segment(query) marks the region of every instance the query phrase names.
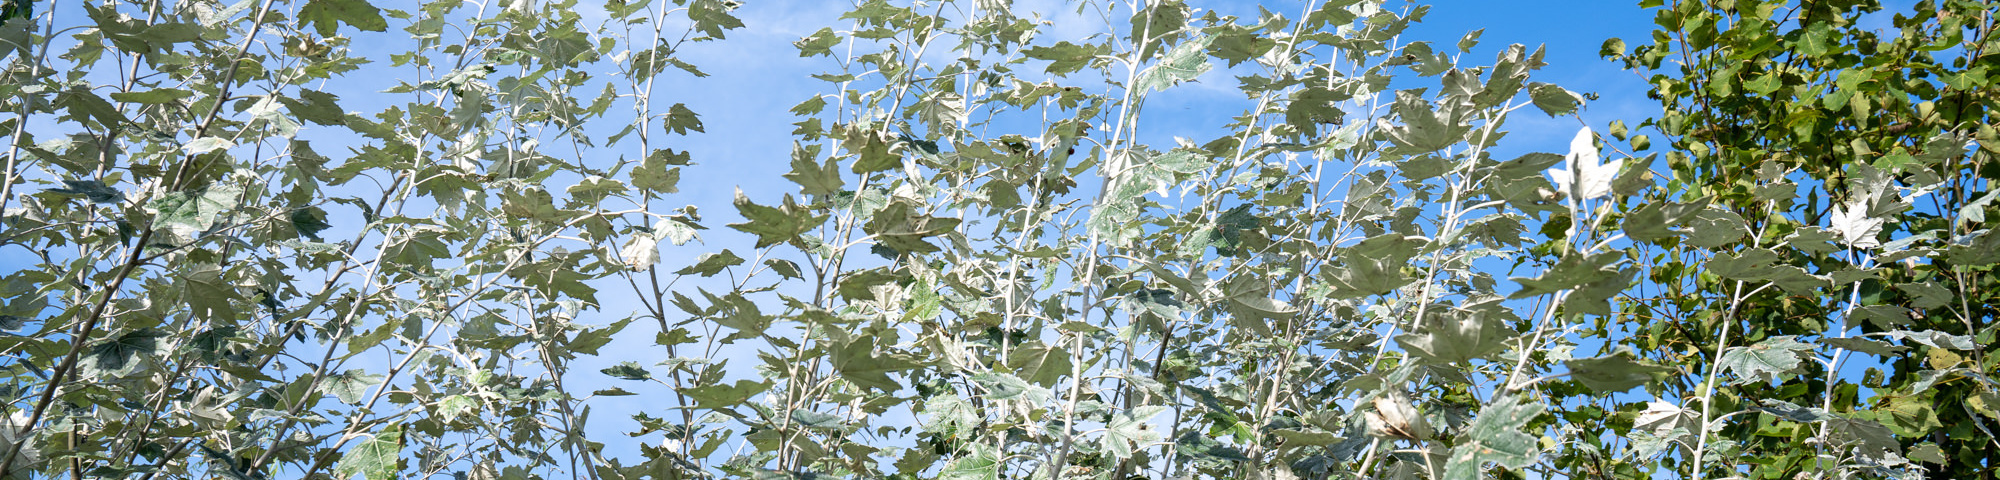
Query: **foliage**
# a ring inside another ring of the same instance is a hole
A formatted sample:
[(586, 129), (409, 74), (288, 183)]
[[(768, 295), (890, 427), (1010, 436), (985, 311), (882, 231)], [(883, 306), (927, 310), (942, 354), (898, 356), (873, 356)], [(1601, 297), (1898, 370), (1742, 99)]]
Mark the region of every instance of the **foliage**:
[[(1205, 9), (1176, 0), (1075, 2), (1069, 12), (1040, 12), (1001, 1), (861, 1), (794, 44), (826, 91), (797, 103), (786, 191), (738, 190), (713, 231), (696, 207), (671, 204), (693, 156), (676, 140), (711, 128), (675, 95), (707, 75), (681, 55), (747, 26), (725, 0), (433, 2), (408, 11), (368, 0), (104, 2), (5, 10), (7, 163), (0, 248), (15, 268), (0, 278), (0, 375), (10, 414), (0, 428), (0, 473), (31, 477), (464, 478), (1433, 478), (1990, 475), (1996, 394), (1991, 378), (1994, 175), (1991, 10), (1974, 1), (1925, 2), (1892, 17), (1873, 2), (1645, 2), (1662, 27), (1645, 46), (1608, 41), (1603, 53), (1651, 77), (1661, 116), (1633, 124), (1590, 117), (1591, 96), (1532, 78), (1545, 65), (1539, 48), (1404, 39), (1430, 9), (1375, 0), (1305, 0)], [(1567, 150), (1497, 156), (1514, 115), (1558, 117), (1583, 128), (1521, 132)], [(625, 437), (589, 420), (616, 396), (643, 399)], [(378, 95), (349, 86), (387, 79)], [(638, 441), (637, 456), (605, 453)]]
[[(1664, 111), (1641, 125), (1664, 134), (1668, 189), (1647, 194), (1647, 203), (1707, 205), (1689, 226), (1710, 228), (1703, 215), (1728, 223), (1728, 239), (1644, 238), (1628, 256), (1648, 271), (1647, 291), (1622, 296), (1618, 315), (1631, 320), (1598, 326), (1589, 333), (1638, 352), (1642, 358), (1680, 365), (1681, 378), (1664, 384), (1664, 398), (1695, 422), (1682, 433), (1677, 423), (1612, 425), (1614, 435), (1648, 430), (1692, 450), (1665, 457), (1660, 467), (1690, 477), (1745, 475), (1767, 479), (1833, 471), (1872, 476), (1908, 475), (1920, 466), (1943, 479), (1993, 476), (1996, 384), (1992, 382), (1995, 293), (1993, 242), (1987, 220), (1996, 177), (1995, 91), (1991, 78), (2000, 48), (1990, 2), (1926, 1), (1893, 11), (1876, 1), (1649, 2), (1660, 30), (1636, 48), (1614, 38), (1602, 52), (1649, 77)], [(1640, 404), (1622, 403), (1602, 410), (1637, 411)], [(1635, 134), (1631, 147), (1643, 150), (1651, 142)], [(1600, 462), (1580, 455), (1570, 462)]]
[[(687, 161), (659, 145), (661, 116), (676, 130), (701, 130), (693, 112), (645, 93), (669, 65), (696, 72), (673, 58), (675, 50), (736, 25), (720, 3), (615, 5), (609, 19), (594, 27), (567, 2), (389, 4), (357, 0), (245, 2), (31, 2), (2, 29), (10, 45), (0, 124), (8, 134), (3, 248), (7, 259), (0, 374), (12, 419), (5, 447), (8, 472), (146, 478), (398, 478), (455, 472), (477, 478), (521, 478), (609, 463), (585, 434), (590, 394), (570, 388), (572, 361), (597, 352), (626, 322), (585, 317), (603, 314), (595, 279), (623, 269), (612, 243), (639, 234), (685, 243), (692, 231), (647, 208), (673, 190), (673, 166)], [(601, 148), (648, 152), (643, 158), (569, 154)], [(353, 84), (387, 90), (370, 95)]]

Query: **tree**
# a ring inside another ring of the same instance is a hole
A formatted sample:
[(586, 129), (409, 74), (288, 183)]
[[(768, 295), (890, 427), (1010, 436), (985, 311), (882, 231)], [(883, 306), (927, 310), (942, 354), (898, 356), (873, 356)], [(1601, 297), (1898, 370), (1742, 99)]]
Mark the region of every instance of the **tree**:
[[(6, 108), (5, 249), (4, 373), (11, 424), (3, 465), (16, 475), (201, 478), (379, 478), (459, 472), (482, 478), (517, 478), (558, 469), (596, 478), (591, 466), (612, 466), (583, 435), (591, 395), (566, 384), (573, 359), (594, 353), (630, 320), (602, 319), (593, 279), (626, 269), (609, 245), (670, 216), (649, 209), (676, 186), (674, 166), (688, 160), (662, 144), (661, 135), (702, 130), (696, 114), (648, 90), (660, 75), (701, 73), (673, 55), (739, 26), (723, 2), (608, 4), (595, 27), (573, 10), (576, 2), (428, 3), (407, 11), (359, 0), (260, 1), (254, 2), (66, 2), (36, 11), (32, 1), (8, 2)], [(377, 95), (347, 86), (381, 80), (382, 70), (398, 75)], [(646, 152), (636, 158), (573, 154), (615, 148)], [(356, 50), (356, 41), (390, 42), (408, 51)]]
[[(1651, 42), (1629, 49), (1619, 39), (1606, 42), (1604, 53), (1649, 76), (1664, 112), (1644, 124), (1666, 135), (1670, 189), (1650, 196), (1653, 203), (1693, 205), (1684, 224), (1699, 230), (1722, 228), (1725, 234), (1652, 242), (1631, 257), (1648, 265), (1656, 289), (1626, 297), (1620, 313), (1642, 321), (1643, 331), (1603, 327), (1593, 333), (1680, 367), (1679, 404), (1621, 408), (1638, 414), (1630, 430), (1675, 440), (1692, 450), (1667, 460), (1692, 477), (1746, 473), (1769, 478), (1838, 470), (1884, 476), (1917, 460), (1942, 479), (1993, 475), (1993, 385), (1994, 260), (1986, 216), (1992, 207), (1995, 93), (1988, 74), (1996, 63), (1992, 6), (1986, 2), (1920, 2), (1903, 11), (1888, 11), (1878, 2), (1652, 2), (1660, 29)], [(1673, 218), (1674, 207), (1632, 209), (1631, 218)]]
[[(364, 0), (255, 0), (0, 7), (9, 144), (0, 245), (19, 266), (0, 278), (0, 369), (9, 405), (0, 470), (18, 476), (297, 478), (1070, 478), (1474, 478), (1982, 474), (1988, 453), (1991, 235), (1990, 15), (1975, 2), (1921, 3), (1888, 41), (1862, 27), (1879, 5), (1660, 3), (1657, 42), (1632, 49), (1607, 41), (1605, 53), (1652, 77), (1662, 116), (1635, 124), (1588, 115), (1589, 95), (1531, 78), (1545, 64), (1538, 47), (1480, 48), (1478, 31), (1443, 43), (1403, 38), (1430, 9), (1375, 0), (1306, 0), (1199, 8), (1178, 0), (1081, 2), (1054, 13), (993, 1), (861, 1), (794, 44), (828, 92), (799, 100), (785, 191), (740, 190), (715, 222), (674, 195), (694, 156), (678, 138), (707, 130), (700, 115), (674, 98), (706, 74), (684, 56), (745, 26), (726, 0), (432, 2), (407, 11)], [(1564, 151), (1495, 157), (1515, 115), (1562, 117), (1582, 128), (1514, 134), (1569, 140)], [(645, 400), (626, 435), (609, 434), (590, 414), (622, 396)], [(609, 351), (636, 338), (652, 338), (647, 357)], [(665, 359), (598, 368), (591, 357)], [(638, 441), (637, 456), (606, 451)]]

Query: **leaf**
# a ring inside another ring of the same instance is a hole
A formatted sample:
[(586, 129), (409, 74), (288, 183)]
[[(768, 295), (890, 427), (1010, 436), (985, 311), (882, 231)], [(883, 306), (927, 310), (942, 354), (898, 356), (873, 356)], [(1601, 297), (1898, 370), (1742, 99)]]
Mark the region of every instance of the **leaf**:
[[(705, 132), (703, 125), (698, 115), (683, 104), (678, 103), (670, 107), (663, 126), (667, 130), (679, 134), (685, 134), (689, 131), (700, 132)], [(714, 1), (712, 0), (697, 0), (698, 3), (704, 1)]]
[(799, 51), (799, 57), (823, 56), (831, 54), (831, 48), (839, 43), (841, 39), (829, 26), (823, 28), (793, 43)]
[(149, 206), (157, 212), (156, 223), (185, 238), (191, 238), (211, 228), (219, 218), (236, 209), (240, 205), (242, 189), (236, 186), (216, 184), (198, 192), (173, 192), (155, 199)]
[(1385, 129), (1394, 144), (1407, 150), (1421, 153), (1435, 151), (1463, 141), (1471, 127), (1461, 119), (1460, 107), (1454, 104), (1436, 109), (1419, 94), (1411, 91), (1399, 91), (1391, 109), (1403, 123), (1391, 126), (1384, 119)]
[(351, 369), (346, 371), (333, 374), (328, 376), (323, 380), (326, 392), (333, 395), (343, 403), (351, 405), (359, 405), (362, 398), (369, 388), (379, 383), (384, 377), (380, 375), (368, 374), (365, 370)]
[(621, 249), (620, 257), (627, 267), (637, 271), (645, 271), (660, 260), (660, 250), (653, 234), (641, 233), (633, 236), (626, 246)]
[(1505, 347), (1507, 341), (1515, 336), (1513, 330), (1489, 318), (1484, 312), (1441, 305), (1435, 305), (1429, 309), (1420, 327), (1414, 332), (1397, 336), (1395, 340), (1413, 355), (1432, 363), (1444, 365), (1461, 364), (1476, 358), (1482, 358)]
[(635, 362), (627, 361), (600, 370), (600, 372), (612, 377), (627, 380), (641, 381), (651, 379), (652, 375), (645, 369)]
[(804, 146), (795, 141), (792, 156), (792, 171), (783, 175), (783, 177), (799, 185), (803, 194), (810, 195), (829, 195), (843, 191), (844, 183), (836, 161), (830, 157), (823, 163), (814, 162), (820, 150), (820, 145)]
[(1452, 449), (1443, 478), (1447, 480), (1478, 480), (1485, 464), (1494, 463), (1517, 469), (1535, 463), (1537, 443), (1534, 437), (1519, 430), (1530, 420), (1546, 411), (1546, 406), (1538, 402), (1524, 403), (1520, 394), (1506, 396), (1484, 407), (1460, 437), (1461, 444)]
[(1870, 248), (1882, 245), (1877, 236), (1886, 222), (1886, 219), (1869, 217), (1865, 205), (1851, 205), (1833, 206), (1830, 217), (1830, 229), (1839, 234), (1841, 241), (1856, 248)]
[(679, 166), (690, 164), (690, 154), (670, 149), (659, 149), (650, 154), (637, 166), (631, 171), (631, 184), (646, 191), (662, 193), (677, 193), (681, 174)]
[(802, 409), (792, 409), (788, 415), (791, 420), (809, 428), (820, 429), (838, 429), (844, 425), (844, 419), (839, 416)]
[(755, 382), (748, 380), (739, 380), (732, 384), (714, 384), (680, 389), (679, 393), (696, 401), (699, 408), (712, 409), (723, 409), (739, 406), (755, 395), (768, 390), (773, 385), (768, 382)]
[(1575, 113), (1584, 100), (1583, 96), (1555, 85), (1537, 82), (1529, 83), (1528, 90), (1534, 105), (1552, 117)]
[(358, 474), (363, 476), (365, 480), (395, 480), (400, 469), (399, 460), (403, 444), (401, 426), (397, 424), (391, 424), (342, 455), (335, 471), (340, 478), (349, 479)]
[(1635, 361), (1627, 351), (1611, 355), (1586, 359), (1569, 360), (1564, 363), (1570, 371), (1571, 378), (1602, 394), (1623, 392), (1635, 387), (1657, 383), (1673, 372), (1674, 369)]
[(974, 443), (966, 446), (966, 452), (951, 460), (939, 471), (938, 480), (995, 480), (999, 479), (1000, 459), (991, 447), (983, 444)]
[(115, 204), (123, 199), (122, 193), (98, 180), (63, 180), (64, 187), (47, 189), (48, 191), (58, 193), (83, 196), (95, 204)]
[(730, 13), (738, 3), (719, 0), (695, 0), (689, 6), (687, 12), (688, 19), (693, 23), (694, 29), (701, 31), (708, 37), (719, 39), (724, 38), (724, 30), (741, 28), (745, 25)]
[(1831, 433), (1832, 444), (1845, 446), (1850, 445), (1859, 447), (1869, 456), (1881, 452), (1901, 452), (1901, 444), (1890, 429), (1876, 421), (1845, 416), (1834, 416), (1826, 421)]
[(1598, 150), (1594, 143), (1594, 133), (1586, 127), (1579, 130), (1570, 145), (1570, 151), (1566, 157), (1567, 163), (1566, 169), (1551, 169), (1546, 172), (1553, 183), (1569, 195), (1573, 202), (1578, 202), (1608, 196), (1612, 193), (1612, 181), (1616, 178), (1623, 163), (1622, 159), (1606, 163), (1600, 162)]
[(319, 232), (329, 229), (331, 225), (326, 222), (325, 211), (318, 207), (293, 208), (289, 215), (292, 226), (298, 235), (309, 238), (315, 241), (320, 241)]
[(1142, 446), (1163, 438), (1158, 431), (1150, 429), (1147, 423), (1154, 417), (1169, 410), (1167, 406), (1149, 405), (1134, 408), (1117, 414), (1105, 425), (1105, 432), (1100, 441), (1100, 446), (1114, 458), (1122, 460), (1131, 457), (1135, 443)]
[(1535, 278), (1512, 278), (1521, 288), (1509, 296), (1510, 299), (1521, 299), (1554, 293), (1611, 278), (1620, 271), (1611, 265), (1623, 256), (1618, 252), (1605, 252), (1593, 255), (1567, 254), (1541, 275)]
[(1688, 222), (1686, 236), (1686, 244), (1703, 248), (1715, 248), (1739, 241), (1749, 232), (1744, 218), (1733, 212), (1714, 205), (1697, 212), (1693, 219)]
[(1063, 76), (1080, 70), (1098, 60), (1098, 56), (1109, 54), (1109, 45), (1080, 45), (1065, 41), (1061, 41), (1052, 46), (1034, 46), (1021, 50), (1022, 55), (1030, 58), (1052, 62), (1043, 71), (1058, 76)]
[(673, 273), (680, 275), (698, 274), (704, 277), (711, 277), (727, 268), (745, 263), (744, 259), (736, 255), (727, 248), (720, 252), (704, 254), (699, 258), (695, 264), (681, 269)]
[(1209, 70), (1211, 66), (1204, 51), (1213, 37), (1197, 36), (1178, 44), (1158, 63), (1141, 72), (1134, 85), (1135, 88), (1146, 91), (1157, 91), (1164, 90), (1185, 81), (1193, 80)]
[(1836, 418), (1823, 409), (1815, 407), (1811, 408), (1804, 407), (1778, 399), (1763, 399), (1760, 403), (1764, 406), (1760, 410), (1790, 421), (1806, 423), (1817, 423)]
[(762, 248), (792, 241), (813, 225), (818, 224), (824, 217), (810, 216), (796, 206), (789, 194), (784, 197), (783, 209), (755, 204), (748, 199), (739, 188), (736, 192), (734, 203), (739, 213), (747, 221), (728, 225), (732, 228), (759, 237), (753, 248)]
[(1052, 387), (1063, 377), (1072, 374), (1073, 366), (1068, 351), (1047, 345), (1037, 340), (1032, 340), (1015, 347), (1008, 355), (1007, 366), (1012, 369), (1025, 380), (1039, 385)]
[(1734, 373), (1739, 378), (1732, 383), (1740, 385), (1758, 382), (1766, 382), (1799, 373), (1802, 359), (1811, 352), (1811, 346), (1800, 342), (1790, 335), (1771, 338), (1757, 344), (1727, 349), (1717, 364), (1717, 368)]
[(660, 222), (652, 223), (652, 235), (655, 239), (659, 236), (666, 236), (666, 240), (680, 246), (688, 245), (688, 240), (695, 240), (703, 237), (693, 231), (700, 227), (679, 218), (660, 218)]
[(1410, 398), (1400, 391), (1390, 391), (1374, 398), (1372, 402), (1372, 410), (1367, 411), (1365, 418), (1369, 432), (1375, 436), (1418, 441), (1427, 440), (1435, 433), (1421, 411), (1417, 410)]
[(198, 155), (208, 153), (219, 150), (224, 150), (235, 146), (234, 142), (228, 139), (219, 137), (202, 137), (193, 140), (184, 145), (182, 149), (187, 153), (191, 155)]
[(1960, 350), (1972, 350), (1977, 346), (1972, 336), (1950, 334), (1934, 330), (1927, 330), (1918, 332), (1902, 331), (1885, 332), (1885, 336), (1913, 341), (1932, 347)]
[(1910, 349), (1906, 346), (1894, 345), (1870, 339), (1858, 337), (1851, 337), (1837, 338), (1821, 338), (1820, 342), (1837, 348), (1841, 348), (1858, 352), (1893, 358)]
[(89, 349), (89, 354), (94, 370), (107, 373), (115, 377), (122, 377), (140, 372), (151, 363), (151, 359), (166, 353), (159, 339), (169, 337), (166, 331), (148, 328), (131, 331), (114, 338), (94, 343)]
[[(1191, 429), (1185, 431), (1175, 442), (1178, 453), (1189, 455), (1203, 462), (1243, 462), (1251, 459), (1238, 448), (1221, 443), (1200, 431)], [(1287, 445), (1328, 445), (1339, 439), (1328, 432), (1313, 432), (1309, 434), (1296, 430), (1280, 429), (1272, 432), (1283, 439)]]
[(169, 88), (160, 88), (151, 90), (113, 93), (109, 95), (111, 100), (123, 103), (158, 104), (176, 103), (186, 99), (192, 95), (191, 91)]
[(922, 365), (898, 355), (878, 355), (877, 337), (857, 337), (832, 354), (832, 364), (842, 377), (860, 388), (872, 388), (887, 393), (893, 393), (901, 388), (900, 384), (888, 376), (889, 373), (905, 371)]
[(1007, 400), (1020, 400), (1035, 404), (1039, 404), (1047, 401), (1054, 396), (1049, 389), (1029, 384), (1017, 376), (994, 372), (988, 372), (974, 375), (970, 379), (985, 389), (987, 393), (981, 396), (988, 400), (998, 401)]
[(1659, 202), (1649, 202), (1625, 216), (1620, 225), (1627, 237), (1637, 241), (1652, 242), (1677, 235), (1672, 229), (1682, 225), (1707, 207), (1708, 197), (1689, 203)]
[(359, 30), (377, 32), (385, 31), (388, 25), (380, 10), (365, 0), (309, 0), (298, 12), (298, 19), (302, 25), (312, 25), (320, 37), (335, 37), (339, 23), (345, 23)]

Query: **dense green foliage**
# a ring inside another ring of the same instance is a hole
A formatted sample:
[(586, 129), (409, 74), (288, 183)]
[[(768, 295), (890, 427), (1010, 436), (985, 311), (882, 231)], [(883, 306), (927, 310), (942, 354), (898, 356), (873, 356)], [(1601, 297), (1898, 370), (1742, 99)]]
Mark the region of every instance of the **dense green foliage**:
[[(1606, 41), (1604, 55), (1650, 78), (1661, 112), (1655, 119), (1598, 118), (1587, 95), (1533, 78), (1545, 64), (1539, 47), (1480, 45), (1478, 32), (1433, 43), (1404, 36), (1430, 9), (1375, 0), (1311, 0), (1192, 6), (1179, 0), (1070, 2), (1067, 11), (1037, 12), (999, 0), (865, 1), (793, 44), (825, 91), (780, 114), (796, 120), (792, 146), (788, 172), (721, 180), (753, 187), (702, 215), (677, 189), (696, 158), (680, 141), (707, 129), (687, 102), (707, 76), (685, 53), (729, 44), (739, 4), (723, 0), (434, 2), (416, 7), (364, 0), (108, 1), (68, 7), (0, 1), (1, 125), (8, 133), (0, 273), (0, 475), (139, 478), (1094, 478), (1763, 478), (1991, 476), (1999, 466), (2000, 386), (1991, 378), (2000, 241), (1986, 220), (1996, 207), (1993, 8), (1982, 1), (1921, 2), (1904, 12), (1867, 2), (1645, 1), (1662, 29), (1643, 45)], [(1491, 152), (1524, 137), (1569, 139), (1566, 151), (1500, 157)], [(1516, 115), (1566, 119), (1582, 129), (1508, 131)], [(628, 399), (643, 399), (629, 422), (600, 413)], [(1197, 98), (1213, 109), (1161, 109)]]

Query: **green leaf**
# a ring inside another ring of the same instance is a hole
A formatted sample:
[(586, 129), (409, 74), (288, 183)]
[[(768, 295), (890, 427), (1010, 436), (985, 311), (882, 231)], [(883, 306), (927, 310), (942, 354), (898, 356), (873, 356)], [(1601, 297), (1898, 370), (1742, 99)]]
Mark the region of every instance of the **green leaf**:
[(687, 12), (688, 19), (693, 23), (694, 29), (702, 32), (708, 37), (719, 39), (724, 38), (724, 30), (741, 28), (745, 25), (730, 13), (738, 3), (734, 2), (725, 3), (721, 0), (695, 0), (689, 6)]
[(995, 372), (987, 372), (974, 375), (970, 378), (985, 389), (986, 393), (980, 397), (993, 401), (1010, 400), (1022, 400), (1032, 404), (1040, 404), (1052, 398), (1053, 394), (1049, 389), (1029, 384), (1024, 380), (1013, 375)]
[(320, 37), (335, 37), (339, 23), (345, 23), (361, 31), (384, 32), (388, 25), (380, 10), (365, 0), (309, 0), (298, 11), (298, 19), (301, 24), (313, 26)]
[(351, 369), (346, 371), (333, 374), (326, 377), (322, 380), (326, 392), (333, 395), (341, 402), (351, 405), (359, 405), (362, 398), (370, 387), (376, 386), (384, 377), (380, 375), (368, 374), (365, 370)]
[(1778, 336), (1750, 346), (1728, 348), (1717, 363), (1717, 367), (1733, 373), (1739, 377), (1733, 383), (1738, 385), (1760, 382), (1766, 382), (1801, 372), (1801, 360), (1811, 352), (1811, 345), (1798, 342), (1793, 336)]
[(1709, 199), (1705, 197), (1691, 203), (1657, 202), (1649, 202), (1625, 216), (1620, 226), (1629, 238), (1638, 241), (1652, 242), (1678, 235), (1672, 229), (1682, 225), (1697, 214), (1706, 209)]
[(793, 150), (791, 166), (793, 170), (782, 176), (801, 186), (801, 192), (807, 195), (830, 195), (842, 191), (844, 184), (836, 161), (830, 157), (822, 163), (815, 162), (820, 149), (820, 145), (803, 146), (795, 141)]
[(1164, 90), (1185, 81), (1194, 80), (1211, 68), (1204, 51), (1213, 37), (1197, 36), (1175, 46), (1163, 60), (1141, 72), (1133, 87), (1148, 91), (1157, 91)]
[(92, 364), (93, 370), (106, 373), (114, 377), (121, 377), (140, 372), (153, 363), (152, 359), (166, 353), (159, 339), (171, 336), (167, 332), (157, 329), (147, 328), (128, 332), (111, 339), (104, 340), (91, 345), (88, 352)]
[(847, 274), (842, 277), (838, 284), (837, 291), (845, 298), (852, 300), (872, 300), (876, 298), (872, 291), (872, 287), (889, 283), (899, 278), (893, 273), (877, 268)]
[(1540, 109), (1552, 117), (1575, 113), (1584, 100), (1583, 96), (1555, 85), (1537, 82), (1529, 83), (1528, 89), (1533, 103)]
[(739, 406), (752, 397), (769, 389), (773, 385), (768, 382), (755, 382), (748, 380), (739, 380), (732, 384), (714, 384), (680, 389), (680, 393), (696, 401), (699, 408), (710, 409), (723, 409)]
[(1109, 54), (1109, 45), (1079, 45), (1066, 41), (1061, 41), (1052, 46), (1035, 46), (1024, 49), (1020, 52), (1028, 58), (1052, 62), (1044, 69), (1046, 73), (1062, 76), (1078, 71), (1097, 61), (1099, 56)]
[(294, 208), (289, 215), (292, 225), (299, 236), (307, 237), (315, 241), (320, 241), (319, 232), (329, 229), (331, 225), (326, 222), (325, 211), (317, 207)]
[(842, 377), (858, 387), (866, 389), (872, 388), (887, 393), (892, 393), (902, 388), (900, 384), (888, 376), (889, 373), (904, 371), (922, 365), (898, 355), (878, 355), (877, 339), (873, 337), (857, 337), (832, 354), (832, 364)]
[(121, 92), (109, 94), (111, 100), (124, 103), (157, 104), (177, 103), (186, 100), (192, 96), (192, 92), (185, 90), (169, 88), (159, 88), (159, 89), (131, 92)]
[(400, 469), (399, 463), (403, 442), (401, 426), (397, 424), (391, 424), (342, 455), (334, 471), (340, 478), (349, 479), (358, 474), (363, 476), (365, 480), (395, 480)]
[(1620, 271), (1612, 265), (1622, 257), (1622, 252), (1605, 252), (1593, 255), (1570, 254), (1565, 256), (1541, 275), (1535, 278), (1511, 278), (1522, 287), (1511, 295), (1509, 299), (1521, 299), (1554, 293), (1611, 278)]
[(1478, 480), (1486, 463), (1496, 463), (1516, 470), (1535, 462), (1537, 455), (1537, 443), (1534, 437), (1520, 431), (1529, 421), (1546, 410), (1546, 406), (1539, 402), (1525, 403), (1521, 394), (1507, 396), (1485, 406), (1460, 438), (1461, 443), (1452, 450), (1443, 478), (1447, 480)]
[(1471, 127), (1462, 120), (1457, 104), (1446, 105), (1436, 109), (1417, 92), (1409, 91), (1398, 91), (1392, 110), (1402, 122), (1386, 129), (1389, 138), (1395, 145), (1416, 153), (1436, 151), (1463, 141)]
[(679, 166), (688, 165), (690, 156), (687, 152), (679, 152), (672, 149), (659, 149), (651, 153), (637, 166), (631, 171), (631, 184), (644, 190), (661, 193), (677, 193), (681, 174)]
[(790, 195), (784, 196), (783, 209), (755, 204), (748, 199), (739, 188), (736, 192), (734, 204), (746, 222), (729, 224), (731, 228), (758, 236), (754, 248), (761, 248), (792, 241), (808, 229), (822, 221), (824, 217), (809, 215), (796, 205)]
[[(685, 134), (689, 131), (700, 132), (705, 132), (703, 125), (698, 115), (683, 104), (677, 103), (670, 108), (665, 120), (665, 128), (677, 134)], [(701, 1), (713, 1), (711, 0), (697, 0)]]
[(998, 456), (991, 447), (983, 444), (974, 443), (966, 446), (966, 451), (946, 464), (937, 476), (938, 480), (997, 480), (999, 476), (1000, 461)]
[(1421, 327), (1414, 332), (1396, 336), (1397, 342), (1418, 358), (1438, 364), (1458, 364), (1493, 353), (1503, 348), (1508, 340), (1516, 336), (1513, 330), (1479, 310), (1462, 309), (1445, 305), (1434, 305), (1428, 309)]
[(704, 277), (711, 277), (729, 267), (743, 264), (746, 261), (726, 248), (720, 252), (705, 254), (700, 257), (695, 264), (676, 271), (675, 274), (680, 275), (698, 274)]
[(1673, 369), (1642, 362), (1635, 361), (1629, 352), (1621, 352), (1610, 356), (1565, 361), (1572, 379), (1601, 394), (1607, 394), (1623, 392), (1635, 387), (1657, 383), (1673, 372)]
[(807, 57), (829, 55), (832, 47), (838, 44), (841, 40), (830, 27), (824, 27), (814, 33), (795, 42), (793, 44), (799, 51), (799, 57)]
[(626, 361), (613, 366), (601, 369), (600, 372), (612, 377), (627, 380), (641, 381), (653, 378), (650, 373), (636, 362)]
[(222, 137), (201, 137), (190, 141), (183, 146), (183, 150), (190, 155), (198, 155), (208, 153), (219, 150), (224, 150), (235, 146), (234, 142)]
[(1033, 340), (1017, 346), (1008, 354), (1007, 365), (1025, 380), (1042, 386), (1053, 387), (1063, 377), (1071, 374), (1074, 367), (1068, 351)]
[(198, 192), (175, 192), (159, 197), (150, 206), (157, 212), (156, 224), (186, 238), (192, 238), (214, 226), (218, 219), (234, 210), (240, 205), (242, 189), (236, 186), (217, 184)]
[(95, 204), (115, 204), (123, 199), (122, 193), (98, 180), (63, 180), (64, 187), (47, 189), (48, 191), (58, 193), (83, 196)]
[(282, 98), (278, 99), (295, 115), (300, 118), (320, 125), (331, 126), (344, 126), (346, 122), (346, 112), (338, 105), (338, 96), (310, 89), (300, 88), (298, 92), (299, 99)]
[(1105, 432), (1100, 441), (1100, 446), (1114, 458), (1122, 460), (1132, 456), (1135, 444), (1142, 446), (1163, 438), (1158, 430), (1151, 429), (1147, 423), (1154, 417), (1169, 410), (1167, 406), (1150, 405), (1133, 408), (1117, 414), (1105, 425)]
[(844, 419), (839, 416), (802, 409), (792, 409), (789, 414), (790, 419), (809, 428), (820, 429), (838, 429), (844, 425)]

